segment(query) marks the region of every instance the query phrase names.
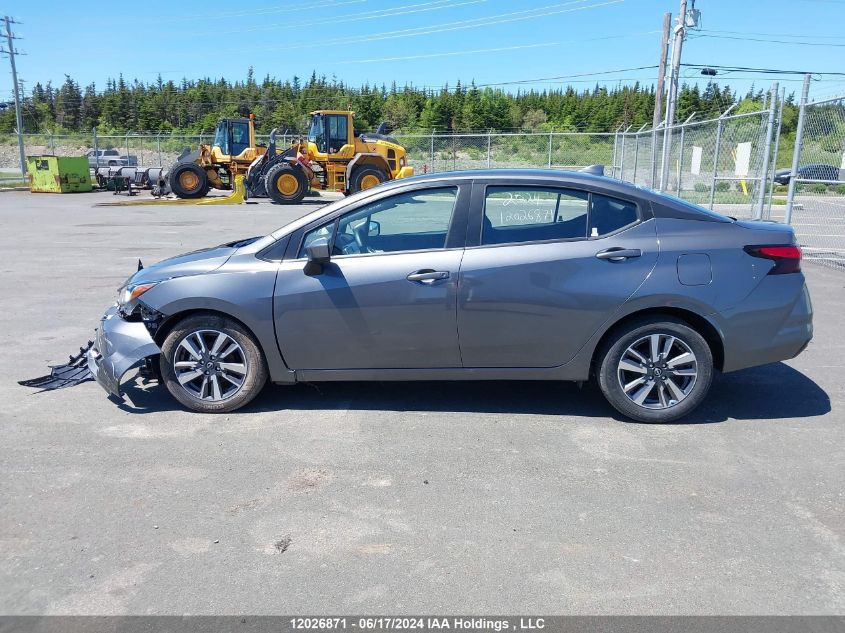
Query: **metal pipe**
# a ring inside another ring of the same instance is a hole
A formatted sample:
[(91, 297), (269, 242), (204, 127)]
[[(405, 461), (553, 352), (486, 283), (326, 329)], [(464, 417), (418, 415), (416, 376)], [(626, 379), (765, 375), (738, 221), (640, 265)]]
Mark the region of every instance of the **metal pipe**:
[(714, 152), (713, 175), (711, 185), (709, 209), (713, 210), (715, 195), (715, 187), (718, 174), (718, 162), (719, 158), (723, 121), (731, 111), (738, 104), (736, 103), (730, 106), (725, 112), (721, 114), (717, 120), (717, 129), (716, 142)]
[(99, 168), (99, 154), (97, 134), (97, 129), (95, 125), (92, 129), (93, 139), (93, 143), (95, 159), (95, 169)]
[[(774, 126), (775, 106), (779, 86), (778, 82), (773, 82), (770, 94), (769, 113), (767, 120), (762, 169), (761, 173), (764, 177), (768, 177), (772, 138)], [(765, 187), (766, 183), (764, 178), (762, 191), (759, 192), (755, 214), (755, 219), (761, 219), (766, 195)]]
[(492, 130), (488, 129), (487, 140), (487, 168), (489, 169), (491, 166), (491, 134)]
[(768, 176), (769, 192), (767, 208), (767, 217), (771, 218), (771, 212), (773, 193), (775, 185), (774, 182), (774, 176), (777, 169), (777, 158), (779, 154), (779, 143), (782, 129), (783, 113), (786, 89), (783, 87), (778, 108), (777, 121), (777, 127), (776, 131), (774, 149), (771, 172)]
[(635, 134), (635, 154), (632, 181), (635, 185), (636, 183), (637, 171), (638, 167), (639, 141), (640, 135), (648, 124), (649, 123), (645, 123)]
[(698, 113), (694, 112), (681, 124), (681, 130), (679, 154), (677, 169), (677, 178), (676, 193), (678, 197), (680, 197), (682, 188), (682, 170), (685, 146), (685, 133), (686, 127)]
[(786, 224), (791, 224), (792, 215), (797, 178), (803, 139), (804, 128), (806, 109), (808, 99), (811, 76), (810, 74), (805, 74), (802, 90), (797, 127), (795, 144), (791, 168), (787, 201), (787, 206), (784, 220)]

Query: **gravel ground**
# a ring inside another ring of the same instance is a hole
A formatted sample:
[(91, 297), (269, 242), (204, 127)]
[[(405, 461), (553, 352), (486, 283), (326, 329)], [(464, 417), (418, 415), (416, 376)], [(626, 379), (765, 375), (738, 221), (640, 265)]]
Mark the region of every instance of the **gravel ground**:
[(185, 413), (155, 384), (129, 383), (127, 403), (115, 403), (94, 383), (40, 395), (17, 385), (83, 344), (139, 256), (146, 262), (195, 248), (268, 231), (319, 205), (286, 206), (94, 208), (91, 202), (114, 200), (112, 194), (43, 195), (0, 193), (0, 329), (7, 361), (0, 366), (0, 508), (0, 614), (532, 613), (559, 614), (840, 614), (845, 612), (845, 468), (843, 272), (812, 265), (805, 267), (816, 310), (816, 338), (805, 353), (794, 360), (718, 377), (707, 403), (685, 423), (654, 427), (618, 420), (593, 386), (511, 383), (334, 384), (269, 388), (244, 411), (219, 417)]

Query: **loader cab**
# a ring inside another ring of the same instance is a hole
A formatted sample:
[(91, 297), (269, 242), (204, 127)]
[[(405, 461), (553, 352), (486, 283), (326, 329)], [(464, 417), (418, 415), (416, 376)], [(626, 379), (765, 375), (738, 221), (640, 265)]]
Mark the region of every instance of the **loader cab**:
[(317, 111), (312, 113), (312, 117), (308, 137), (311, 152), (322, 157), (350, 154), (354, 154), (354, 141), (352, 121), (352, 113), (347, 111)]
[(253, 118), (235, 118), (233, 119), (223, 119), (218, 123), (215, 133), (213, 145), (219, 152), (219, 156), (227, 156), (236, 157), (240, 156), (247, 150), (255, 147)]

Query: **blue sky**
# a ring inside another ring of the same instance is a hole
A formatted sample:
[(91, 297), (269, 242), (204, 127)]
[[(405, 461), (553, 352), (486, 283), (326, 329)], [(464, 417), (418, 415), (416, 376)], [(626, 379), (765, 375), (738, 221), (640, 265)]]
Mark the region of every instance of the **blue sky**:
[[(164, 80), (202, 77), (243, 79), (250, 64), (259, 80), (266, 74), (284, 79), (296, 75), (307, 78), (312, 70), (354, 85), (403, 83), (434, 87), (461, 81), (488, 84), (609, 71), (656, 65), (663, 12), (678, 13), (678, 0), (299, 0), (295, 2), (256, 0), (242, 4), (212, 0), (77, 3), (54, 0), (11, 2), (0, 9), (23, 23), (15, 27), (20, 39), (19, 73), (28, 90), (37, 82), (60, 84), (67, 72), (83, 85), (94, 81), (102, 89), (108, 76), (152, 82), (160, 72)], [(845, 71), (845, 0), (697, 0), (703, 31), (695, 33), (685, 42), (683, 59), (688, 63), (840, 72)], [(525, 84), (532, 87), (630, 83), (636, 80), (652, 84), (656, 71), (649, 69)], [(767, 87), (775, 77), (736, 72), (716, 78), (744, 92), (750, 84)], [(814, 96), (845, 92), (845, 77), (831, 77), (814, 86)], [(12, 87), (10, 73), (3, 68), (0, 99), (8, 98)], [(783, 76), (788, 91), (800, 91), (800, 78)], [(701, 81), (698, 70), (682, 69), (682, 80)]]

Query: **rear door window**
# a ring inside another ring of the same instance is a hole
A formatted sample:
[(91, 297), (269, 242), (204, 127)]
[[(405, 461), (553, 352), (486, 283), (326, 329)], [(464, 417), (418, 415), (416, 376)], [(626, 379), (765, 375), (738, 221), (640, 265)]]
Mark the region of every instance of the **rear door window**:
[(482, 245), (583, 238), (587, 236), (589, 197), (587, 192), (565, 189), (529, 187), (489, 186), (486, 194), (482, 233)]
[(630, 202), (597, 194), (591, 194), (589, 219), (590, 229), (590, 237), (601, 237), (615, 232), (638, 221), (637, 206)]

